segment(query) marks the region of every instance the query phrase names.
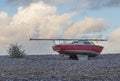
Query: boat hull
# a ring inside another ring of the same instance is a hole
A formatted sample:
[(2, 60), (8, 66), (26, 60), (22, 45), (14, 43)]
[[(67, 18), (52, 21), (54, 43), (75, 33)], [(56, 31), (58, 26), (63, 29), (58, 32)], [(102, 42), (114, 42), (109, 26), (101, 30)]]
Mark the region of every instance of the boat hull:
[(91, 57), (97, 56), (98, 55), (102, 52), (103, 48), (103, 46), (95, 45), (55, 45), (53, 48), (53, 50), (61, 54), (70, 55), (87, 55)]

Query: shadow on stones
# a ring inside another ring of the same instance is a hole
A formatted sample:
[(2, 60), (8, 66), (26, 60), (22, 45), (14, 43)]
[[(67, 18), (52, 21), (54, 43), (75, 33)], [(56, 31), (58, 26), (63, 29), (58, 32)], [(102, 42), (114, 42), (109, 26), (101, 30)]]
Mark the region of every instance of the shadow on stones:
[(78, 56), (76, 55), (71, 55), (68, 57), (72, 60), (79, 60)]

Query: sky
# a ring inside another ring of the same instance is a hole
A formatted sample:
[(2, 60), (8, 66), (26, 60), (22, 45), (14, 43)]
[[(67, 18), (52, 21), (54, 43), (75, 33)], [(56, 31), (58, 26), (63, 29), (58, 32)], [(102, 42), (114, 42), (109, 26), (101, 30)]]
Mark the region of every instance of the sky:
[(120, 53), (120, 49), (119, 51), (120, 45), (120, 33), (119, 35), (120, 29), (120, 0), (0, 0), (0, 55), (7, 54), (8, 54), (7, 50), (10, 45), (16, 43), (21, 45), (21, 43), (24, 49), (25, 49), (27, 54), (39, 54), (54, 53), (51, 47), (53, 44), (52, 42), (36, 41), (29, 41), (30, 38), (86, 38), (104, 38), (108, 40), (107, 42), (100, 42), (99, 44), (103, 45), (104, 49), (102, 53)]

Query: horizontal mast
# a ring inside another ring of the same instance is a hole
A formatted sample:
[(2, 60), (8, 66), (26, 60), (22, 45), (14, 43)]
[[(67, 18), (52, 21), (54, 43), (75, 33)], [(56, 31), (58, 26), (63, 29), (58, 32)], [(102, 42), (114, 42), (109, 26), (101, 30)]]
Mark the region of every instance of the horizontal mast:
[(108, 41), (105, 39), (40, 39), (34, 38), (30, 38), (30, 42), (31, 40), (42, 41), (71, 41), (75, 40), (84, 41), (86, 40), (91, 41)]

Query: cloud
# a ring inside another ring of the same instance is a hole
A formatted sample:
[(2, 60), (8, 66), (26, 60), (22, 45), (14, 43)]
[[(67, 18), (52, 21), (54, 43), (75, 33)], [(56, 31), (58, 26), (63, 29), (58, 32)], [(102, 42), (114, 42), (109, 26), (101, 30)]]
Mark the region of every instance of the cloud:
[(0, 23), (1, 21), (0, 26), (6, 27), (6, 22), (8, 24), (10, 20), (7, 14), (7, 13), (0, 11)]
[(118, 7), (120, 7), (120, 0), (79, 0), (77, 1), (75, 2), (77, 3), (73, 3), (76, 5), (72, 6), (72, 8), (73, 10), (79, 12), (84, 12), (84, 14), (86, 10), (98, 10), (104, 8)]
[[(41, 1), (43, 0), (5, 0), (8, 4), (21, 5), (28, 5), (35, 2)], [(47, 0), (45, 0), (45, 1), (46, 1)]]
[(15, 7), (23, 6), (27, 6), (33, 3), (36, 3), (43, 2), (50, 5), (53, 5), (59, 8), (60, 12), (62, 13), (64, 13), (60, 11), (63, 11), (62, 8), (64, 9), (64, 12), (69, 12), (73, 11), (79, 13), (77, 14), (85, 15), (87, 12), (87, 10), (98, 10), (104, 8), (119, 7), (120, 5), (120, 0), (5, 0), (7, 4), (8, 5), (12, 5), (12, 7), (17, 6)]
[(119, 46), (120, 42), (120, 36), (119, 31), (120, 33), (120, 27), (118, 27), (118, 28), (114, 30), (114, 31), (110, 33), (109, 38), (106, 44), (105, 45), (105, 52), (110, 53), (110, 52), (113, 53), (119, 53), (120, 51), (119, 47), (120, 49), (120, 44)]
[(120, 37), (119, 31), (120, 33), (120, 27), (119, 27), (113, 31), (110, 35), (110, 37), (111, 41), (118, 42), (120, 42), (118, 39), (120, 39), (119, 37)]
[[(10, 29), (8, 27), (9, 21), (10, 23), (10, 19), (7, 14), (7, 13), (1, 11), (0, 14), (0, 23), (1, 21), (0, 26), (0, 41), (2, 41), (2, 43), (0, 43), (0, 45), (5, 44), (3, 42), (7, 39), (3, 36), (8, 36), (8, 34), (6, 34), (8, 32), (4, 30)], [(6, 33), (4, 33), (5, 31)]]
[(109, 6), (107, 7), (112, 6), (120, 6), (120, 0), (109, 0), (108, 3), (107, 2), (105, 6)]
[(95, 4), (90, 6), (118, 6), (120, 3), (120, 1), (118, 0), (83, 0), (85, 1), (79, 0), (75, 0), (77, 1), (71, 0), (6, 0), (6, 2), (11, 3), (19, 3), (17, 4), (22, 3), (27, 3), (40, 2), (40, 1), (49, 3), (53, 3), (62, 4), (60, 3), (64, 4), (68, 4), (73, 2), (76, 3), (80, 2), (78, 3), (83, 2), (82, 5), (84, 2), (84, 4), (88, 3), (91, 4)]
[[(60, 15), (58, 15), (56, 7), (48, 5), (42, 2), (38, 2), (40, 3), (33, 3), (28, 6), (24, 7), (20, 7), (18, 8), (18, 12), (12, 17), (8, 17), (7, 13), (1, 11), (0, 14), (0, 20), (2, 23), (0, 25), (0, 44), (2, 48), (6, 48), (10, 43), (18, 42), (24, 44), (29, 48), (30, 47), (35, 46), (28, 43), (29, 39), (29, 38), (34, 36), (34, 34), (38, 34), (36, 36), (39, 38), (51, 38), (55, 37), (60, 34), (58, 33), (64, 29), (64, 27), (68, 27), (68, 26), (71, 22), (71, 18), (76, 14), (74, 13), (67, 13)], [(33, 43), (36, 44), (39, 48), (38, 44), (39, 43)], [(27, 46), (28, 44), (31, 46)]]
[[(37, 28), (40, 32), (38, 32), (38, 33), (41, 38), (43, 37), (45, 38), (50, 37), (54, 37), (55, 35), (55, 33), (59, 32), (62, 27), (69, 25), (70, 21), (69, 22), (70, 18), (75, 14), (73, 13), (67, 14), (57, 15), (57, 9), (55, 7), (51, 6), (48, 5), (42, 2), (38, 3), (34, 3), (27, 7), (19, 7), (17, 14), (15, 14), (12, 18), (12, 20), (10, 24), (11, 28), (14, 28), (15, 27), (17, 31), (16, 33), (20, 30), (22, 31), (19, 33), (24, 32), (21, 34), (30, 35), (30, 36), (34, 34), (32, 33), (36, 33), (33, 31)], [(27, 33), (26, 31), (27, 29)]]
[(86, 3), (88, 4), (84, 6), (88, 8), (91, 9), (100, 9), (106, 7), (111, 7), (120, 6), (120, 0), (86, 0), (82, 3), (86, 4)]
[(74, 37), (81, 34), (92, 33), (99, 32), (103, 31), (109, 27), (108, 24), (105, 23), (103, 19), (99, 18), (101, 19), (87, 18), (85, 20), (77, 22), (78, 23), (74, 23), (71, 27), (70, 26), (66, 32), (65, 30), (65, 37)]
[[(73, 0), (6, 0), (7, 3), (9, 3), (17, 5), (28, 5), (32, 3), (41, 2), (41, 1), (46, 3), (49, 4), (64, 4), (62, 5), (66, 4), (69, 4), (75, 1)], [(76, 0), (78, 1), (80, 0)]]

